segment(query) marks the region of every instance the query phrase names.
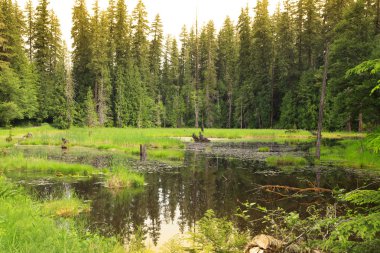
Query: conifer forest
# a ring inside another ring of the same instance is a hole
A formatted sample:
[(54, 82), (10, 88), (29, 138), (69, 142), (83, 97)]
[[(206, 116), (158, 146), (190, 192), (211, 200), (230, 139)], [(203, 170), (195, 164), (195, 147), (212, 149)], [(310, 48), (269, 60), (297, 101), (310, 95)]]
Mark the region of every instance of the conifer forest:
[[(60, 22), (49, 6), (49, 0), (41, 0), (35, 7), (30, 0), (26, 6), (18, 6), (16, 1), (2, 0), (0, 15), (0, 63), (1, 70), (0, 119), (3, 126), (48, 122), (59, 128), (68, 128), (73, 125), (82, 126), (184, 127), (316, 129), (325, 61), (328, 59), (324, 125), (327, 130), (357, 130), (370, 129), (379, 124), (380, 116), (379, 92), (371, 92), (378, 83), (378, 60), (380, 56), (380, 17), (379, 0), (344, 0), (287, 0), (271, 16), (268, 11), (268, 1), (258, 1), (252, 16), (250, 7), (243, 7), (238, 20), (225, 19), (223, 27), (217, 31), (212, 20), (204, 24), (198, 24), (195, 16), (193, 27), (183, 27), (181, 34), (166, 35), (159, 14), (151, 21), (147, 20), (147, 12), (142, 0), (129, 13), (125, 0), (109, 1), (108, 10), (101, 10), (96, 2), (90, 15), (84, 0), (76, 0), (72, 10), (72, 52), (69, 52), (60, 32)], [(354, 67), (367, 62), (355, 71)]]

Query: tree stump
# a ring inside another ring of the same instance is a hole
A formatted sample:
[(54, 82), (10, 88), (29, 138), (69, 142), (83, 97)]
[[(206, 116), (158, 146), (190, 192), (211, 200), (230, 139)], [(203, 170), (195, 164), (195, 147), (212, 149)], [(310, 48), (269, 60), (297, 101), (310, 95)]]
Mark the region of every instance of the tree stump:
[(146, 145), (144, 145), (140, 144), (140, 161), (144, 162), (145, 160), (146, 162), (147, 156)]

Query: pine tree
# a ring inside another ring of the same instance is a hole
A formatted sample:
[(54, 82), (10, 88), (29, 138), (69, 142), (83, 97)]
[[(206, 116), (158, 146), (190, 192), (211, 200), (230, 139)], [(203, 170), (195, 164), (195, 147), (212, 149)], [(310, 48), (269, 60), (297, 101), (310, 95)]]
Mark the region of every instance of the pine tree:
[(110, 112), (110, 100), (111, 88), (109, 66), (109, 60), (108, 55), (106, 50), (104, 50), (107, 46), (109, 36), (107, 26), (108, 22), (107, 18), (107, 14), (104, 12), (100, 12), (98, 2), (99, 1), (95, 1), (94, 8), (94, 15), (91, 20), (91, 38), (92, 38), (90, 46), (91, 52), (92, 53), (89, 67), (94, 76), (94, 85), (93, 85), (95, 105), (99, 123), (100, 126), (103, 126), (107, 123)]
[(83, 120), (85, 117), (85, 108), (84, 101), (87, 96), (88, 90), (93, 82), (93, 75), (89, 67), (91, 59), (91, 51), (87, 49), (91, 41), (91, 37), (89, 15), (87, 10), (85, 0), (76, 0), (73, 9), (73, 14), (72, 18), (73, 22), (71, 33), (73, 40), (73, 50), (72, 54), (73, 70), (73, 78), (75, 90), (75, 95), (76, 107), (77, 115), (76, 113), (75, 123), (80, 124), (84, 124)]
[(181, 93), (182, 99), (183, 113), (181, 121), (181, 124), (192, 125), (191, 121), (193, 118), (193, 112), (191, 94), (195, 93), (194, 92), (194, 87), (192, 84), (192, 72), (191, 53), (190, 38), (186, 26), (183, 26), (180, 36), (181, 47), (179, 61), (179, 82)]
[(218, 96), (216, 88), (217, 88), (216, 61), (216, 55), (217, 45), (215, 35), (215, 29), (214, 24), (211, 20), (202, 30), (200, 38), (200, 71), (202, 94), (203, 96), (200, 108), (201, 108), (201, 116), (202, 126), (213, 127), (215, 121), (217, 117), (217, 100)]
[(33, 50), (33, 46), (34, 26), (34, 11), (33, 7), (32, 0), (28, 0), (27, 4), (26, 5), (26, 34), (27, 42), (26, 40), (27, 46), (29, 61), (32, 62), (33, 58), (33, 54), (34, 54)]
[(113, 103), (114, 117), (115, 124), (118, 128), (127, 125), (127, 115), (128, 111), (127, 108), (130, 108), (126, 105), (131, 102), (130, 101), (126, 94), (127, 71), (132, 63), (131, 59), (130, 46), (130, 36), (129, 36), (131, 28), (129, 25), (127, 11), (127, 7), (124, 0), (118, 0), (116, 5), (115, 16), (114, 40), (115, 48), (115, 72), (114, 76), (113, 97), (114, 105)]
[(0, 124), (4, 125), (8, 125), (14, 120), (30, 119), (34, 117), (38, 108), (36, 94), (36, 80), (32, 67), (27, 61), (23, 44), (23, 33), (24, 29), (23, 16), (18, 6), (10, 1), (0, 1), (0, 77), (1, 81), (0, 94)]
[(218, 38), (218, 57), (217, 66), (218, 78), (219, 82), (218, 87), (219, 94), (218, 99), (218, 104), (221, 104), (221, 110), (220, 121), (223, 122), (220, 126), (231, 128), (233, 125), (234, 99), (237, 81), (237, 69), (236, 67), (238, 55), (237, 46), (237, 40), (235, 34), (235, 30), (231, 20), (228, 16), (224, 22), (223, 28), (220, 30)]
[(271, 24), (268, 11), (268, 0), (259, 0), (255, 9), (256, 13), (252, 30), (253, 30), (252, 38), (253, 38), (252, 50), (253, 56), (252, 67), (251, 71), (254, 73), (252, 79), (252, 86), (249, 87), (249, 92), (250, 100), (247, 105), (251, 112), (249, 119), (250, 126), (255, 127), (264, 128), (271, 127), (273, 106), (273, 88), (272, 81), (270, 78), (272, 64), (273, 50), (272, 44), (273, 42), (271, 30)]
[(150, 82), (149, 89), (153, 96), (157, 96), (159, 84), (161, 65), (162, 51), (163, 35), (163, 31), (162, 22), (160, 16), (156, 15), (154, 22), (152, 24), (151, 33), (152, 41), (150, 42), (149, 53)]
[(235, 113), (236, 120), (239, 124), (240, 128), (246, 127), (246, 120), (245, 115), (248, 114), (246, 106), (249, 100), (254, 99), (251, 97), (247, 97), (246, 94), (248, 94), (248, 88), (252, 79), (251, 65), (252, 59), (252, 53), (251, 48), (252, 44), (251, 23), (248, 6), (242, 9), (239, 18), (237, 27), (239, 38), (239, 58), (238, 62), (239, 70), (238, 96), (236, 103), (236, 109), (237, 113)]
[(154, 103), (154, 99), (151, 95), (152, 91), (148, 90), (148, 85), (150, 76), (149, 73), (149, 44), (148, 40), (149, 28), (147, 17), (147, 12), (145, 6), (141, 0), (139, 0), (135, 8), (132, 13), (133, 26), (132, 27), (133, 31), (132, 46), (132, 54), (134, 62), (135, 67), (136, 67), (134, 71), (138, 70), (139, 74), (134, 76), (134, 78), (141, 78), (141, 82), (136, 80), (136, 83), (140, 83), (142, 87), (138, 89), (142, 93), (139, 93), (139, 98), (138, 103), (139, 105), (137, 127), (147, 127), (152, 126), (155, 116)]
[(346, 79), (344, 73), (370, 57), (374, 46), (374, 40), (375, 28), (369, 11), (364, 1), (358, 1), (351, 4), (344, 13), (343, 20), (338, 23), (335, 30), (334, 42), (331, 47), (331, 73), (332, 74), (330, 91), (331, 95), (336, 98), (332, 102), (332, 112), (334, 119), (334, 128), (342, 128), (350, 125), (354, 122), (357, 122), (358, 129), (361, 130), (359, 126), (362, 125), (362, 120), (372, 120), (373, 116), (370, 111), (373, 105), (372, 100), (376, 98), (365, 95), (370, 94), (371, 86), (363, 77), (358, 76)]

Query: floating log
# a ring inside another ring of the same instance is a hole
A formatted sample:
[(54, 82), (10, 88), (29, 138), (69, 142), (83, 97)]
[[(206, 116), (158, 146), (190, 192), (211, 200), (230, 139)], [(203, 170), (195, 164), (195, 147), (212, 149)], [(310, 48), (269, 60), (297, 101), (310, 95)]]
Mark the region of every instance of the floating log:
[(309, 192), (326, 193), (331, 193), (332, 191), (332, 190), (324, 188), (315, 187), (305, 188), (300, 188), (287, 186), (275, 185), (264, 185), (266, 186), (261, 186), (260, 188), (271, 191), (274, 191), (280, 189), (280, 190), (297, 192), (298, 193), (305, 192)]

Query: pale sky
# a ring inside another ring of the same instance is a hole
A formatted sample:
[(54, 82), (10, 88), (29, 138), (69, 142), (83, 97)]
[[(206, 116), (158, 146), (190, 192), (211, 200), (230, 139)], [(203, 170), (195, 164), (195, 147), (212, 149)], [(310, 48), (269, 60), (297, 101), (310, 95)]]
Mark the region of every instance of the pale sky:
[[(195, 23), (196, 10), (198, 9), (198, 17), (200, 26), (210, 20), (214, 20), (217, 30), (221, 28), (227, 15), (231, 17), (236, 23), (242, 7), (249, 5), (251, 12), (256, 4), (256, 0), (143, 0), (147, 9), (149, 22), (152, 22), (156, 14), (159, 13), (162, 20), (165, 34), (170, 34), (174, 36), (179, 35), (184, 24), (189, 28)], [(71, 40), (72, 12), (72, 8), (74, 4), (74, 0), (50, 0), (50, 6), (57, 15), (60, 21), (63, 36), (67, 43), (69, 49), (71, 49), (72, 39)], [(130, 14), (137, 4), (137, 0), (126, 0), (127, 9)], [(273, 12), (279, 0), (269, 0), (270, 4), (270, 12)], [(108, 0), (99, 0), (99, 4), (102, 9), (106, 9), (108, 4)], [(87, 0), (88, 10), (91, 12), (94, 0)], [(24, 7), (27, 0), (18, 0), (19, 6)], [(34, 6), (38, 4), (38, 0), (33, 0)]]

